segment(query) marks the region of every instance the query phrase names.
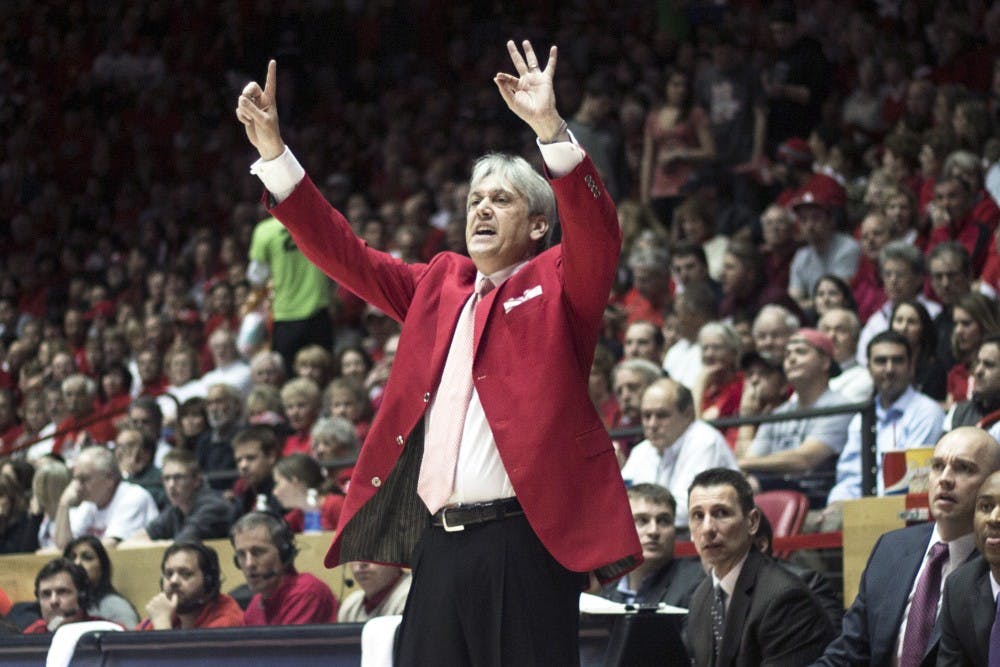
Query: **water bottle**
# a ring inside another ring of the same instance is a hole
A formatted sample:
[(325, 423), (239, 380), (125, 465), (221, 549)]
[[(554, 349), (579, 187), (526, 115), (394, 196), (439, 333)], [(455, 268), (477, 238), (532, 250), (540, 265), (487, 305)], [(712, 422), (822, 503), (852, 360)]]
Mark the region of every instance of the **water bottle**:
[(306, 506), (303, 510), (304, 517), (303, 528), (303, 533), (316, 533), (322, 531), (321, 520), (321, 515), (318, 500), (317, 489), (310, 488), (307, 492), (307, 501)]

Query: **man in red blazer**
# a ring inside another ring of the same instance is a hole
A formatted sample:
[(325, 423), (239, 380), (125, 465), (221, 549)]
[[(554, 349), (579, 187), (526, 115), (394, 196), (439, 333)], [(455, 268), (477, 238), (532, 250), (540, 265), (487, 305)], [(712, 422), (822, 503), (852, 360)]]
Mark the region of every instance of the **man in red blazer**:
[[(506, 104), (536, 132), (549, 179), (548, 183), (521, 158), (492, 154), (477, 161), (470, 184), (466, 234), (470, 258), (444, 251), (425, 264), (408, 265), (366, 246), (326, 201), (281, 140), (276, 110), (276, 64), (270, 63), (264, 88), (250, 82), (241, 94), (236, 113), (261, 158), (252, 168), (265, 184), (270, 211), (290, 230), (298, 248), (332, 278), (403, 324), (398, 350), (381, 406), (356, 465), (327, 565), (359, 560), (413, 565), (414, 578), (399, 638), (399, 664), (576, 664), (579, 592), (588, 582), (614, 580), (641, 562), (641, 552), (610, 440), (587, 394), (587, 380), (602, 317), (618, 261), (621, 237), (615, 209), (593, 166), (568, 131), (556, 108), (552, 82), (558, 54), (553, 46), (544, 70), (527, 40), (523, 58), (513, 41), (506, 44), (518, 76), (499, 73), (494, 80)], [(471, 399), (441, 399), (470, 379), (452, 380), (463, 356), (471, 369)], [(449, 440), (440, 426), (450, 417), (459, 435), (457, 455), (448, 458)], [(563, 242), (545, 250), (558, 205)], [(473, 298), (485, 277), (494, 289)], [(444, 484), (443, 503), (428, 498)], [(459, 335), (472, 318), (475, 332)]]

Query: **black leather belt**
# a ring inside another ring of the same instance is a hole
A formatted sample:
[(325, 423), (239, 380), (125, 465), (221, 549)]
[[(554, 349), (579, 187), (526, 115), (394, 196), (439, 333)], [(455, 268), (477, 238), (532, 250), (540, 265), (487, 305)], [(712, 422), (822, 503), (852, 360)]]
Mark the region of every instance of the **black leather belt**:
[(517, 499), (512, 497), (488, 502), (455, 505), (444, 507), (431, 517), (432, 525), (444, 528), (445, 531), (452, 532), (464, 530), (468, 526), (499, 520), (509, 517), (524, 515), (524, 513)]

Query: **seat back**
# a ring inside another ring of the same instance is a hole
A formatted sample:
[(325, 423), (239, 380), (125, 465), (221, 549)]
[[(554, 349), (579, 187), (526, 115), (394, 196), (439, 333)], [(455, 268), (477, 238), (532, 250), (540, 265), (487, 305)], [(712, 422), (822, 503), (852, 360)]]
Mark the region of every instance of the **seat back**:
[[(767, 517), (772, 526), (774, 538), (783, 537), (799, 534), (809, 508), (808, 496), (798, 491), (781, 489), (763, 492), (755, 496), (755, 503)], [(775, 550), (773, 555), (777, 558), (787, 558), (788, 552)]]

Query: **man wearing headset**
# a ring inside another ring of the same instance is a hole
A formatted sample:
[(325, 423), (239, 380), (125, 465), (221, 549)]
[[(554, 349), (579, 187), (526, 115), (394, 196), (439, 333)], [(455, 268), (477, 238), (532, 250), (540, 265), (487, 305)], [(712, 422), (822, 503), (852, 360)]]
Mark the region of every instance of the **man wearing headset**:
[(234, 562), (243, 574), (250, 591), (254, 594), (244, 614), (244, 625), (294, 625), (336, 622), (338, 603), (327, 585), (311, 574), (297, 572), (294, 566), (294, 559), (297, 552), (292, 531), (281, 517), (263, 512), (251, 512), (241, 517), (232, 527), (230, 537), (234, 551)]
[(86, 612), (89, 602), (90, 585), (86, 572), (72, 561), (64, 558), (57, 558), (45, 564), (36, 575), (35, 584), (35, 594), (39, 604), (42, 617), (25, 628), (24, 634), (42, 634), (54, 632), (63, 624), (91, 620), (102, 620), (89, 616)]
[(161, 563), (161, 592), (152, 598), (146, 606), (148, 617), (138, 626), (139, 630), (185, 629), (199, 628), (243, 626), (243, 611), (234, 599), (220, 591), (221, 580), (219, 560), (215, 550), (198, 542), (175, 542), (165, 550)]

